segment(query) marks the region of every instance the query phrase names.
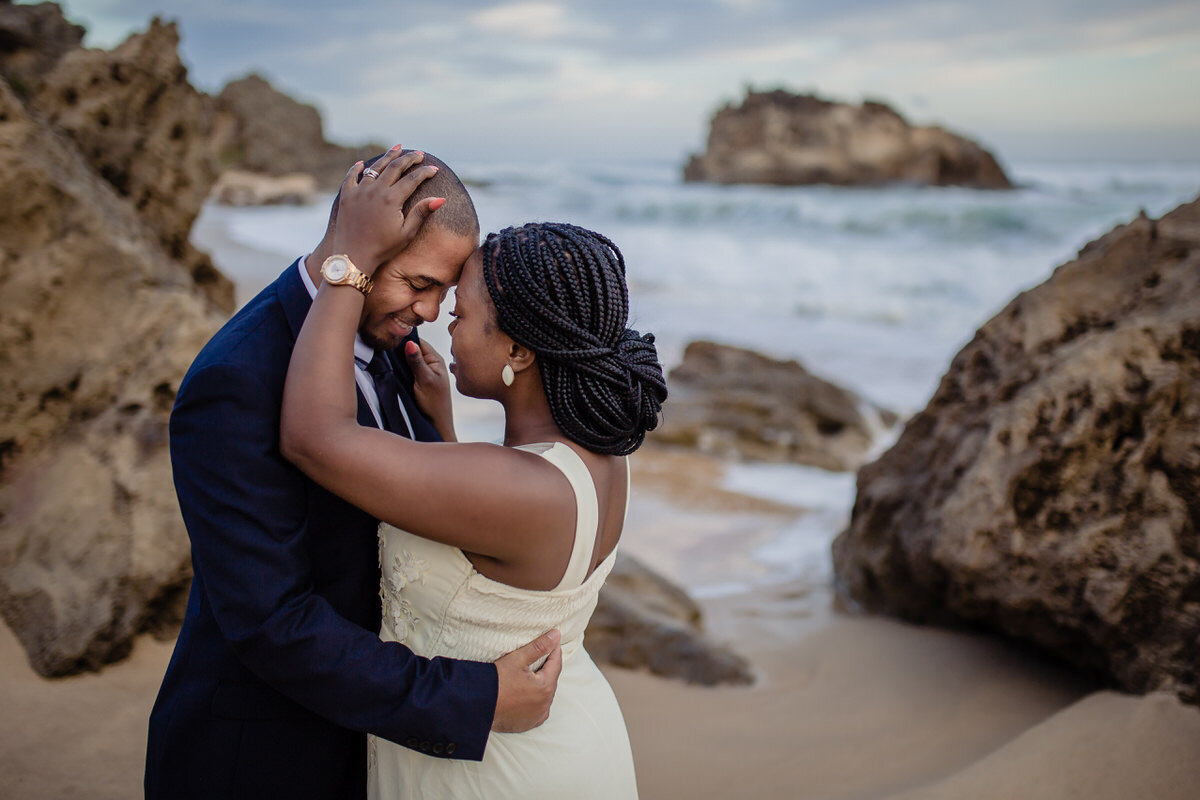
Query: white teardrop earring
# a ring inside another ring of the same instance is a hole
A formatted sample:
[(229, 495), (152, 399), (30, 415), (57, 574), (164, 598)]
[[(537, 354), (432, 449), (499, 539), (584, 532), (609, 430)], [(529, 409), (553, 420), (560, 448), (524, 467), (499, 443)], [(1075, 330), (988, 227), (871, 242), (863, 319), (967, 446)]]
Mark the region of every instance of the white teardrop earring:
[(515, 380), (515, 375), (511, 365), (505, 364), (502, 370), (501, 378), (505, 386), (511, 386)]

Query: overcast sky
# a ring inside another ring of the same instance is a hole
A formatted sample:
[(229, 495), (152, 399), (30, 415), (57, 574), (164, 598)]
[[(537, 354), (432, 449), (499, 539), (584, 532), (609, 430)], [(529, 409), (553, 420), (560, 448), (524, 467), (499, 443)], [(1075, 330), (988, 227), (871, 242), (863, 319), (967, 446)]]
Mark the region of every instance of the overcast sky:
[(448, 158), (631, 157), (680, 160), (703, 144), (709, 116), (720, 104), (741, 97), (745, 86), (815, 91), (838, 100), (884, 99), (915, 122), (938, 123), (977, 138), (1006, 158), (1163, 158), (1200, 160), (1200, 7), (1198, 0), (720, 0), (644, 0), (516, 2), (393, 2), (358, 0), (64, 0), (66, 15), (89, 29), (88, 45), (110, 48), (157, 14), (180, 23), (183, 56), (196, 86), (214, 92), (231, 79), (257, 70), (285, 91), (320, 107), (330, 137), (346, 142), (373, 140), (425, 147)]

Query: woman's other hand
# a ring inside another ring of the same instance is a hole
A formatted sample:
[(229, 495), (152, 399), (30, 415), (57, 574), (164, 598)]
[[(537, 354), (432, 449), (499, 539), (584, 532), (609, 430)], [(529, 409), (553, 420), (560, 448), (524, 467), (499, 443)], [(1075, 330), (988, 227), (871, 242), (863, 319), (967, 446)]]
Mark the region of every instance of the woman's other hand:
[(414, 376), (414, 395), (421, 409), (434, 425), (444, 441), (451, 442), (457, 441), (454, 428), (449, 373), (445, 360), (429, 342), (420, 339), (419, 344), (411, 341), (405, 343), (404, 352)]
[(351, 168), (341, 186), (333, 253), (346, 254), (357, 268), (368, 275), (372, 275), (380, 265), (390, 260), (413, 241), (425, 219), (445, 202), (444, 198), (436, 197), (426, 198), (412, 207), (407, 215), (403, 211), (404, 204), (419, 185), (437, 172), (437, 167), (420, 165), (425, 155), (418, 151), (402, 152), (399, 144), (367, 168), (360, 161)]

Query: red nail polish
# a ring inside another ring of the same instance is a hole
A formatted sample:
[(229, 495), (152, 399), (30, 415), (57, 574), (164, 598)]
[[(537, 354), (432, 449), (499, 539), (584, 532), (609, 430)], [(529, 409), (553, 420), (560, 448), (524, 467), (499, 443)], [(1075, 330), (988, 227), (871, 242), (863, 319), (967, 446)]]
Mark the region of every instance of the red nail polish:
[(391, 151), (396, 151), (402, 149), (402, 145), (400, 144), (396, 144), (391, 148)]
[(436, 198), (430, 202), (430, 210), (436, 210), (446, 203), (445, 198)]

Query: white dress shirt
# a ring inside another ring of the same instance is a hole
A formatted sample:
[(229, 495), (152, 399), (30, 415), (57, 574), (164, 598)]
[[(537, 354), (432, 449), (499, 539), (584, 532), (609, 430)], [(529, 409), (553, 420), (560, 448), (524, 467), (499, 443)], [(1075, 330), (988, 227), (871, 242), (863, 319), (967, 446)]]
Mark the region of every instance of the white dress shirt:
[[(370, 362), (376, 353), (356, 334), (354, 342), (355, 370), (355, 378), (379, 427), (385, 429), (382, 421), (378, 398), (372, 377), (368, 374), (362, 365)], [(305, 286), (311, 297), (315, 300), (317, 288), (306, 268), (306, 257), (300, 257), (298, 267)], [(400, 410), (408, 429), (409, 437), (415, 440), (415, 434), (403, 401), (397, 397)]]

